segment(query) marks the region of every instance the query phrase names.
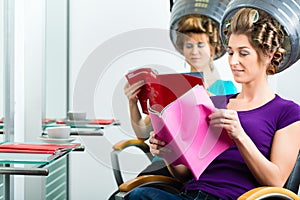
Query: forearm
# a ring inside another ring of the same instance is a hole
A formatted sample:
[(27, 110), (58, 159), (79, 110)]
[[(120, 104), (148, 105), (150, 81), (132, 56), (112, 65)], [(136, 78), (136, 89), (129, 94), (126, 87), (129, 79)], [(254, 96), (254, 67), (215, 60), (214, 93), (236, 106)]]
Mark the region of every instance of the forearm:
[(172, 174), (172, 176), (178, 180), (183, 183), (191, 179), (192, 177), (192, 175), (190, 171), (186, 166), (182, 165), (180, 165), (174, 166), (170, 164), (166, 161), (165, 162), (166, 164), (170, 173)]
[(263, 155), (257, 148), (250, 138), (245, 134), (243, 134), (243, 135), (239, 137), (234, 139), (234, 141), (238, 148), (242, 156), (251, 172), (258, 182), (262, 185), (277, 186), (282, 187), (286, 181), (282, 179), (282, 178), (279, 167), (273, 163), (263, 156)]
[(150, 134), (150, 132), (152, 129), (151, 123), (148, 123), (146, 124), (144, 119), (143, 119), (139, 109), (136, 102), (129, 102), (130, 113), (131, 123), (133, 129), (138, 139), (140, 139), (145, 140), (149, 138)]

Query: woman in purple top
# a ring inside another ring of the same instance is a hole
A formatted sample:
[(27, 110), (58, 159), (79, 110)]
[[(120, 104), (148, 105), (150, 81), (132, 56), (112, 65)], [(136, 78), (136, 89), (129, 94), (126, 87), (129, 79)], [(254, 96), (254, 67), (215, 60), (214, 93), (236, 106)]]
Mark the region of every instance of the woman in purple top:
[[(273, 93), (268, 83), (267, 75), (275, 72), (275, 68), (280, 62), (285, 52), (282, 48), (285, 34), (280, 24), (265, 12), (251, 8), (242, 8), (236, 13), (228, 24), (226, 31), (226, 45), (229, 62), (235, 81), (242, 85), (242, 90), (238, 94), (226, 96), (226, 109), (221, 108), (209, 116), (211, 126), (220, 127), (225, 129), (235, 144), (225, 151), (212, 162), (198, 179), (190, 180), (191, 172), (183, 165), (173, 166), (167, 163), (170, 171), (175, 178), (186, 183), (181, 194), (176, 195), (154, 188), (147, 187), (134, 189), (129, 195), (128, 199), (223, 199), (236, 199), (246, 191), (262, 185), (283, 187), (295, 164), (300, 146), (299, 134), (300, 126), (300, 106), (291, 101), (286, 100)], [(168, 152), (164, 146), (164, 142), (156, 139), (154, 132), (150, 140), (152, 153), (159, 156)], [(212, 97), (214, 102), (222, 102), (221, 97)]]

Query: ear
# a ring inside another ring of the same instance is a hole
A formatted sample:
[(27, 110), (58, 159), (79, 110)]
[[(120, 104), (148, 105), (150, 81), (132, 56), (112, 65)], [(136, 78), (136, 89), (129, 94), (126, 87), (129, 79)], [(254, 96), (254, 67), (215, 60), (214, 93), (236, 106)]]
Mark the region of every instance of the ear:
[(270, 53), (264, 56), (266, 60), (265, 60), (267, 64), (271, 63), (272, 59), (273, 59), (274, 53)]

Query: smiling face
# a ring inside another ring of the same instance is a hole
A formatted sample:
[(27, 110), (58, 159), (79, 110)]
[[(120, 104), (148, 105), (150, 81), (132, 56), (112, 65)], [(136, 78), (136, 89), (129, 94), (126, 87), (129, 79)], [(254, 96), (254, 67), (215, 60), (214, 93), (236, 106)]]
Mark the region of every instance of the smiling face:
[(208, 35), (204, 33), (191, 33), (187, 35), (190, 36), (186, 38), (183, 45), (183, 54), (186, 60), (190, 65), (191, 67), (191, 71), (204, 71), (205, 68), (209, 68), (212, 58), (212, 54)]
[(227, 50), (228, 54), (228, 61), (234, 77), (234, 80), (238, 83), (248, 83), (252, 82), (257, 79), (262, 78), (266, 78), (266, 69), (271, 60), (271, 56), (269, 57), (265, 56), (262, 58), (260, 58), (257, 52), (251, 45), (247, 36), (243, 34), (232, 34), (229, 39)]

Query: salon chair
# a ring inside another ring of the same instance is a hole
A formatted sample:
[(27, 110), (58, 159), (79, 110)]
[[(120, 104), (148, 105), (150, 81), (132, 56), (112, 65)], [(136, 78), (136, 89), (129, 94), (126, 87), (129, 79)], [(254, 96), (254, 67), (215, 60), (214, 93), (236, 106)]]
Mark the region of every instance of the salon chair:
[[(115, 179), (117, 183), (118, 187), (118, 191), (115, 195), (115, 200), (124, 199), (126, 195), (128, 195), (134, 188), (147, 186), (154, 187), (158, 187), (161, 189), (166, 190), (173, 193), (179, 193), (182, 184), (175, 179), (169, 177), (158, 175), (148, 175), (140, 176), (130, 180), (124, 182), (122, 176), (118, 158), (119, 153), (129, 147), (135, 147), (141, 149), (148, 157), (151, 161), (152, 157), (149, 147), (144, 141), (136, 139), (128, 140), (122, 141), (114, 145), (111, 154), (112, 165), (114, 172)], [(299, 192), (300, 178), (300, 152), (294, 168), (287, 181), (283, 188), (279, 187), (274, 187), (264, 186), (253, 189), (245, 193), (238, 198), (238, 200), (256, 200), (269, 199), (296, 200), (300, 200), (300, 196), (296, 196)]]
[[(113, 171), (116, 182), (118, 186), (118, 192), (114, 192), (115, 199), (122, 199), (133, 189), (137, 187), (148, 186), (159, 188), (173, 193), (179, 193), (182, 186), (182, 183), (173, 178), (167, 176), (157, 175), (145, 175), (139, 176), (135, 178), (124, 182), (122, 174), (122, 170), (120, 168), (119, 156), (121, 152), (128, 148), (135, 147), (133, 148), (138, 148), (143, 151), (148, 158), (150, 163), (154, 156), (150, 152), (149, 146), (143, 140), (135, 139), (130, 140), (124, 140), (117, 143), (113, 145), (113, 149), (111, 153), (111, 159)], [(112, 197), (109, 199), (113, 199)]]

